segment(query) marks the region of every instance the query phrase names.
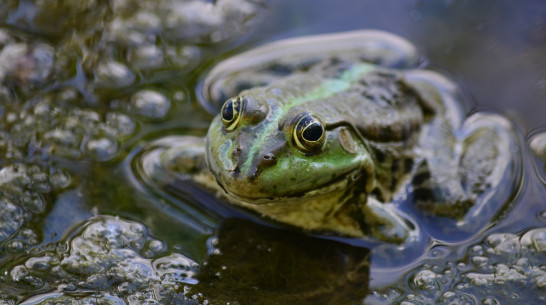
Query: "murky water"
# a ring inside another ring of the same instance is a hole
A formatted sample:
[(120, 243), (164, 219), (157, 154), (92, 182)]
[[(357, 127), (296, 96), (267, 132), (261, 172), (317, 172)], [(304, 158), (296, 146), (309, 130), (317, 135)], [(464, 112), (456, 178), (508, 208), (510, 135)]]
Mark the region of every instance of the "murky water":
[[(544, 137), (546, 102), (546, 7), (541, 1), (380, 1), (270, 1), (248, 0), (200, 1), (55, 1), (5, 0), (0, 7), (0, 304), (323, 304), (431, 304), (541, 304), (546, 302), (546, 165)], [(166, 190), (141, 183), (134, 160), (148, 143), (168, 135), (204, 135), (212, 117), (195, 98), (200, 83), (215, 63), (250, 47), (280, 38), (372, 27), (393, 32), (413, 42), (421, 50), (432, 68), (451, 75), (474, 100), (473, 109), (504, 114), (518, 125), (524, 157), (522, 184), (504, 212), (484, 231), (460, 242), (425, 240), (415, 251), (398, 253), (396, 249), (376, 247), (371, 251), (352, 239), (323, 239), (286, 231), (219, 202), (215, 197), (189, 184)]]

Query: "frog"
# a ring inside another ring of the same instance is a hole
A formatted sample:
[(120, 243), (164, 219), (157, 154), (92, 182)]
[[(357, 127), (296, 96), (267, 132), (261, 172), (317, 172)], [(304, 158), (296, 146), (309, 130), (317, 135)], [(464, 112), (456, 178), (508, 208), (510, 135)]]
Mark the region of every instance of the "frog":
[[(152, 143), (144, 151), (139, 162), (146, 178), (164, 186), (174, 179), (194, 183), (231, 205), (250, 211), (258, 217), (307, 232), (371, 239), (398, 244), (414, 237), (419, 228), (418, 220), (400, 207), (399, 202), (409, 202), (414, 210), (429, 216), (452, 219), (457, 223), (473, 223), (478, 216), (496, 214), (517, 183), (518, 139), (511, 122), (498, 114), (477, 113), (466, 118), (464, 94), (457, 84), (440, 73), (425, 69), (425, 61), (414, 46), (404, 38), (379, 30), (360, 30), (349, 32), (293, 38), (270, 43), (228, 58), (211, 69), (198, 90), (199, 100), (205, 109), (215, 114), (205, 136), (170, 136)], [(503, 194), (504, 198), (495, 197), (498, 192)]]

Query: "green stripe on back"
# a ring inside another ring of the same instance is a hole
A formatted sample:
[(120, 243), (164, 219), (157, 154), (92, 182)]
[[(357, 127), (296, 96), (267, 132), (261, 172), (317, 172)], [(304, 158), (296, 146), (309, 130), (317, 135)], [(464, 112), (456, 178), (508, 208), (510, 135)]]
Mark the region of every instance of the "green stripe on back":
[(282, 108), (285, 110), (304, 103), (310, 101), (327, 98), (335, 94), (348, 89), (356, 82), (360, 80), (364, 75), (374, 70), (376, 66), (368, 63), (359, 63), (361, 64), (356, 64), (342, 73), (340, 77), (336, 79), (327, 79), (318, 87), (313, 91), (299, 98), (294, 99)]

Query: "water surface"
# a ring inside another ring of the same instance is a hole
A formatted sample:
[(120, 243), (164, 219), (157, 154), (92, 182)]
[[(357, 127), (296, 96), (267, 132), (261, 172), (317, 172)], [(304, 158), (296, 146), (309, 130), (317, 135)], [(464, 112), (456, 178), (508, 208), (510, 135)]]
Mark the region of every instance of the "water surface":
[[(247, 0), (204, 1), (55, 1), (5, 0), (0, 7), (0, 304), (158, 304), (221, 304), (238, 301), (242, 304), (297, 303), (368, 304), (402, 303), (407, 304), (541, 304), (546, 302), (546, 215), (545, 158), (526, 148), (546, 125), (546, 5), (540, 1), (347, 1), (269, 1)], [(213, 65), (228, 56), (275, 39), (369, 28), (387, 30), (414, 42), (431, 68), (452, 76), (467, 92), (472, 111), (492, 111), (509, 117), (517, 126), (524, 156), (522, 184), (506, 209), (492, 225), (470, 239), (454, 242), (425, 241), (416, 251), (398, 254), (392, 249), (370, 251), (356, 240), (316, 238), (285, 230), (219, 203), (214, 196), (186, 184), (170, 191), (148, 187), (139, 180), (133, 160), (149, 142), (170, 135), (204, 135), (212, 117), (195, 99), (199, 84)]]

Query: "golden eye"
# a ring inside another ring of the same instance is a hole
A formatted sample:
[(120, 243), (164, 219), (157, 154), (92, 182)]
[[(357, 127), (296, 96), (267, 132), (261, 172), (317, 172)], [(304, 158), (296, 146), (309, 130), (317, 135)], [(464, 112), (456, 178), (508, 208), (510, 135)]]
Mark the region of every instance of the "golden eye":
[(325, 138), (325, 133), (324, 126), (320, 119), (316, 116), (311, 114), (305, 113), (299, 119), (294, 126), (293, 131), (293, 139), (298, 149), (299, 149), (305, 152), (311, 152), (319, 150), (322, 146), (324, 142)]
[(224, 125), (226, 131), (230, 131), (234, 130), (237, 126), (239, 122), (241, 116), (242, 104), (242, 97), (236, 97), (230, 99), (226, 101), (222, 107), (221, 112), (221, 118)]

